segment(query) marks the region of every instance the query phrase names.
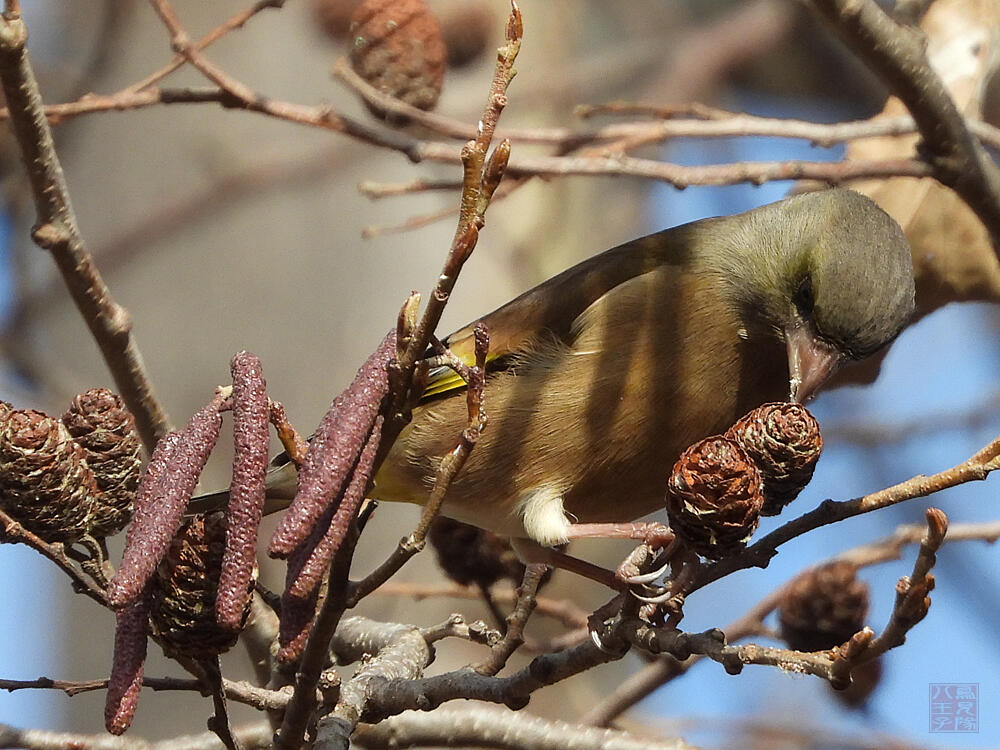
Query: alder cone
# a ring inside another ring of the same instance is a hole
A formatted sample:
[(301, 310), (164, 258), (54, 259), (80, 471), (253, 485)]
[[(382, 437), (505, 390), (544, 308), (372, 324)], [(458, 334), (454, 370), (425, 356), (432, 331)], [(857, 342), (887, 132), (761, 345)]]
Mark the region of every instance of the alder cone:
[(688, 448), (676, 462), (669, 480), (666, 504), (671, 528), (693, 549), (706, 558), (717, 559), (741, 550), (759, 523), (760, 510), (764, 500), (762, 478), (754, 463), (734, 441), (722, 436), (714, 436), (698, 442)]
[(450, 579), (462, 585), (477, 584), (486, 589), (505, 577), (519, 584), (526, 569), (507, 541), (492, 533), (442, 516), (436, 516), (430, 528), (428, 538), (435, 551), (439, 565)]
[(312, 15), (319, 28), (330, 38), (334, 40), (345, 40), (349, 35), (353, 16), (357, 8), (361, 4), (361, 0), (313, 0), (312, 7)]
[(781, 636), (792, 649), (803, 651), (818, 651), (831, 649), (841, 645), (864, 627), (869, 605), (868, 584), (856, 578), (856, 566), (846, 561), (839, 561), (824, 565), (804, 573), (792, 582), (778, 609)]
[(833, 695), (843, 704), (850, 708), (859, 708), (863, 707), (881, 682), (883, 673), (882, 659), (877, 658), (853, 668), (851, 672), (851, 683), (841, 690), (833, 689)]
[(124, 529), (131, 519), (132, 508), (141, 473), (141, 445), (133, 417), (119, 396), (104, 388), (93, 388), (75, 397), (70, 407), (62, 417), (62, 422), (76, 443), (83, 449), (87, 465), (94, 474), (99, 492), (95, 494), (91, 523), (91, 533), (97, 537), (111, 536)]
[[(379, 90), (420, 109), (429, 110), (435, 106), (442, 90), (447, 53), (438, 21), (423, 0), (363, 0), (352, 17), (351, 31), (353, 42), (350, 55), (351, 64), (356, 73)], [(386, 113), (369, 106), (375, 115), (384, 117)]]
[(36, 410), (11, 410), (9, 404), (0, 402), (0, 506), (27, 529), (48, 542), (69, 542), (83, 537), (89, 530), (94, 497), (98, 492), (94, 476), (85, 462), (83, 449), (75, 443), (59, 421)]
[(765, 501), (760, 515), (776, 515), (799, 494), (811, 479), (823, 446), (823, 442), (818, 422), (803, 405), (789, 402), (766, 403), (751, 411), (739, 420), (727, 431), (726, 436), (737, 442), (756, 464), (764, 481)]
[[(521, 584), (526, 568), (508, 540), (483, 529), (438, 515), (432, 523), (428, 538), (435, 550), (438, 564), (449, 578), (460, 585), (475, 584), (485, 589), (505, 579), (517, 586)], [(551, 578), (553, 569), (549, 567), (539, 581), (538, 591), (545, 587)], [(559, 545), (557, 549), (564, 550), (567, 545)]]
[[(225, 544), (226, 520), (222, 512), (188, 517), (172, 541), (165, 556), (158, 566), (152, 585), (150, 616), (151, 632), (159, 638), (167, 656), (183, 656), (198, 659), (210, 658), (226, 651), (236, 643), (240, 631), (221, 626), (216, 619), (215, 603)], [(249, 586), (251, 592), (257, 580), (256, 565)], [(243, 625), (249, 613), (250, 600), (249, 595), (243, 617)]]
[(447, 63), (450, 68), (460, 68), (478, 61), (483, 57), (493, 39), (499, 42), (502, 29), (488, 3), (481, 0), (437, 0), (431, 4), (440, 24), (447, 53)]

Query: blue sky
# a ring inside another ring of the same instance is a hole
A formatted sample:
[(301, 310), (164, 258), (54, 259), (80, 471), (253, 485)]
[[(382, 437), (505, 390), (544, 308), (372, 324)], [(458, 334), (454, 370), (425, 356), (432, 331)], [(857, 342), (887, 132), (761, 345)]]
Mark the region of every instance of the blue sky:
[[(937, 583), (930, 615), (912, 631), (905, 646), (887, 655), (883, 681), (865, 711), (844, 711), (819, 679), (785, 674), (767, 667), (748, 667), (739, 677), (730, 677), (715, 663), (702, 663), (683, 679), (662, 689), (640, 706), (647, 718), (677, 720), (699, 717), (714, 731), (686, 735), (692, 742), (718, 742), (718, 732), (732, 721), (753, 720), (827, 729), (872, 740), (879, 732), (923, 746), (966, 748), (997, 746), (1000, 733), (1000, 690), (994, 634), (998, 615), (997, 550), (980, 542), (946, 546), (938, 556)], [(758, 535), (814, 507), (825, 498), (849, 499), (922, 473), (932, 473), (960, 463), (1000, 433), (1000, 411), (997, 407), (1000, 315), (994, 305), (954, 303), (906, 330), (892, 347), (876, 384), (824, 393), (809, 406), (831, 434), (811, 484), (779, 519), (766, 519)], [(1000, 485), (995, 477), (823, 529), (785, 546), (767, 570), (741, 572), (690, 598), (684, 628), (694, 630), (724, 625), (805, 566), (890, 533), (900, 523), (922, 522), (925, 507), (944, 508), (953, 523), (996, 519)], [(734, 213), (782, 198), (791, 183), (770, 183), (759, 187), (689, 188), (682, 192), (660, 186), (652, 192), (651, 229), (713, 215)], [(841, 149), (817, 149), (799, 141), (748, 138), (729, 141), (688, 141), (666, 148), (666, 158), (683, 163), (700, 164), (732, 160), (839, 159)], [(951, 734), (929, 733), (929, 696), (931, 683), (979, 683), (980, 732)], [(902, 561), (866, 569), (861, 576), (872, 585), (870, 624), (879, 631), (890, 615), (896, 579), (910, 572), (916, 549), (909, 548)], [(878, 446), (858, 446), (835, 438), (836, 425), (908, 426), (919, 420), (929, 429), (904, 431), (897, 440)], [(756, 100), (732, 105), (755, 113), (831, 120), (836, 114), (795, 103)], [(973, 426), (934, 427), (937, 416), (979, 414)]]

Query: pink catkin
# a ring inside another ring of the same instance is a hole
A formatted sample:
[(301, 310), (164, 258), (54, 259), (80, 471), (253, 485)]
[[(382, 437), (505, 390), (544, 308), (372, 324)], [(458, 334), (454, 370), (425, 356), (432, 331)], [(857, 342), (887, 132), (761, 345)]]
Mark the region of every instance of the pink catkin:
[(291, 663), (298, 659), (306, 644), (316, 610), (318, 598), (315, 594), (307, 599), (294, 599), (283, 603), (279, 631), (279, 647), (276, 657), (278, 662), (286, 664)]
[(388, 363), (395, 353), (395, 332), (391, 331), (361, 368), (352, 384), (334, 401), (317, 430), (301, 467), (297, 494), (271, 539), (268, 551), (272, 557), (286, 557), (305, 541), (332, 501), (340, 495), (351, 474), (378, 414), (382, 399), (388, 391)]
[(233, 424), (235, 453), (228, 511), (228, 526), (216, 601), (216, 618), (221, 626), (234, 630), (240, 629), (247, 600), (250, 594), (250, 583), (256, 561), (256, 541), (265, 498), (265, 486), (268, 463), (268, 400), (260, 360), (249, 352), (240, 352), (233, 357), (231, 364), (233, 383)]
[[(316, 532), (310, 536), (305, 543), (293, 552), (289, 559), (286, 581), (285, 600), (289, 598), (306, 599), (314, 594), (347, 533), (351, 521), (365, 497), (380, 439), (383, 418), (379, 415), (341, 499), (327, 524), (318, 523)], [(318, 543), (310, 544), (317, 536)], [(330, 514), (329, 509), (324, 519)]]
[[(160, 485), (180, 441), (180, 432), (172, 432), (163, 436), (157, 443), (153, 453), (140, 482), (134, 505), (133, 517), (126, 535), (125, 558), (136, 554), (149, 527), (155, 523), (158, 507), (152, 500), (160, 495)], [(126, 565), (125, 559), (110, 583), (108, 594), (109, 602), (113, 608), (120, 609), (135, 599), (145, 586), (145, 580), (140, 581), (136, 574), (137, 566), (134, 561)]]
[[(118, 609), (125, 606), (138, 597), (153, 574), (181, 523), (188, 503), (209, 455), (217, 442), (221, 425), (218, 400), (196, 412), (175, 439), (175, 445), (165, 447), (154, 475), (149, 481), (144, 477), (132, 524), (129, 528), (122, 563), (108, 589), (108, 599), (112, 607)], [(153, 473), (153, 465), (160, 450), (159, 443), (146, 475)]]
[(139, 597), (117, 613), (113, 662), (106, 696), (105, 725), (108, 731), (115, 735), (121, 735), (129, 728), (136, 709), (142, 683), (147, 647), (147, 626), (150, 602), (147, 590), (147, 594)]

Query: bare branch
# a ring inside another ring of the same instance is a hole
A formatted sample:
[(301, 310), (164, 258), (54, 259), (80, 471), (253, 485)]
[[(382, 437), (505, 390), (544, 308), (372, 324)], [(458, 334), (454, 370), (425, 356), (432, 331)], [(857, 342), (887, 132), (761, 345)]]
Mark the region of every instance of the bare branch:
[(107, 598), (105, 592), (90, 576), (86, 575), (77, 567), (66, 553), (66, 548), (61, 542), (48, 543), (25, 528), (4, 511), (0, 509), (0, 543), (22, 543), (28, 545), (61, 568), (71, 578), (75, 591), (85, 594), (100, 605), (107, 606)]
[(859, 498), (843, 501), (826, 500), (815, 509), (785, 524), (748, 547), (745, 551), (704, 567), (692, 589), (696, 590), (735, 571), (751, 567), (766, 567), (781, 545), (807, 532), (822, 526), (930, 494), (968, 482), (985, 480), (991, 472), (1000, 468), (1000, 436), (966, 461), (951, 468), (929, 476), (920, 475), (895, 485)]
[[(205, 49), (232, 31), (241, 28), (254, 16), (263, 10), (271, 8), (279, 9), (284, 6), (285, 0), (258, 0), (252, 6), (232, 16), (193, 44), (193, 47), (199, 51)], [(188, 60), (184, 54), (177, 53), (171, 62), (146, 78), (123, 90), (128, 93), (143, 91), (153, 85), (181, 67)]]
[(348, 749), (353, 731), (368, 709), (369, 697), (368, 685), (372, 682), (399, 679), (410, 679), (420, 676), (431, 660), (431, 650), (419, 629), (413, 626), (378, 623), (365, 618), (353, 617), (342, 621), (332, 648), (341, 662), (351, 662), (360, 659), (362, 655), (369, 656), (360, 670), (348, 681), (341, 686), (340, 699), (333, 711), (318, 723), (315, 745), (317, 750)]
[(41, 95), (26, 51), (27, 29), (21, 18), (7, 15), (0, 22), (0, 80), (11, 116), (11, 123), (31, 185), (37, 213), (37, 222), (32, 233), (35, 243), (50, 252), (65, 281), (69, 291), (101, 351), (123, 399), (135, 418), (138, 431), (148, 452), (152, 452), (157, 439), (169, 430), (169, 419), (156, 397), (133, 333), (130, 315), (111, 295), (83, 241), (72, 206), (66, 182), (42, 105)]
[(884, 81), (909, 109), (923, 138), (923, 152), (934, 170), (934, 176), (961, 196), (984, 224), (993, 239), (995, 249), (1000, 248), (1000, 171), (979, 143), (974, 140), (942, 80), (929, 64), (919, 30), (896, 23), (872, 0), (813, 0), (813, 6)]
[[(478, 600), (482, 595), (478, 587), (455, 584), (426, 584), (389, 581), (378, 588), (373, 595), (409, 597), (419, 600), (426, 598), (446, 597)], [(540, 615), (555, 619), (567, 627), (574, 628), (586, 627), (588, 613), (569, 599), (556, 599), (540, 596), (535, 601), (536, 612)], [(510, 604), (516, 603), (517, 596), (515, 591), (495, 588), (491, 592), (495, 601)]]
[(494, 706), (471, 705), (442, 708), (432, 713), (410, 712), (389, 719), (377, 725), (361, 725), (355, 735), (356, 740), (368, 748), (387, 748), (401, 746), (485, 745), (513, 750), (681, 750), (692, 747), (680, 739), (656, 739), (615, 730), (601, 730), (543, 718)]

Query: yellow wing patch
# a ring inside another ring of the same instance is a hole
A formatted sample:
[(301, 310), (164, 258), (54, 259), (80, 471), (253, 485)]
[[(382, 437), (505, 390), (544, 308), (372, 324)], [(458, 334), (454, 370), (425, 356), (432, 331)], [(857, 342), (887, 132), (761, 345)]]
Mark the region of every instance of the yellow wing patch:
[[(429, 372), (427, 383), (421, 397), (421, 401), (454, 391), (464, 390), (467, 384), (464, 379), (449, 367), (442, 366), (433, 369)], [(459, 356), (463, 363), (470, 367), (474, 365), (474, 357), (459, 354), (452, 349)], [(501, 356), (499, 353), (493, 356), (487, 355), (487, 366)]]
[(426, 399), (456, 390), (464, 389), (466, 385), (465, 381), (452, 369), (445, 367), (441, 367), (431, 371), (427, 383), (420, 400)]

